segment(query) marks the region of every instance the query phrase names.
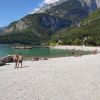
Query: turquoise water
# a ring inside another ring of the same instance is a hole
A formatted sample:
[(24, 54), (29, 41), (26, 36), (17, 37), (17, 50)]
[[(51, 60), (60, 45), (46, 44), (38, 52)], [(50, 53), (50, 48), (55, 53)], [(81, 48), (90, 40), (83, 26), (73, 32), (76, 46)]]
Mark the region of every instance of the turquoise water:
[[(41, 57), (51, 57), (49, 58), (54, 57), (59, 57), (72, 56), (73, 55), (72, 51), (57, 49), (53, 49), (41, 47), (35, 47), (31, 49), (16, 49), (12, 48), (12, 45), (2, 44), (0, 44), (0, 58), (7, 55), (16, 54), (20, 54), (21, 53), (24, 57), (24, 58), (28, 59), (32, 57), (33, 56), (34, 56), (38, 57), (36, 56)], [(84, 52), (81, 54), (89, 54), (89, 52)], [(78, 51), (75, 52), (78, 53)]]

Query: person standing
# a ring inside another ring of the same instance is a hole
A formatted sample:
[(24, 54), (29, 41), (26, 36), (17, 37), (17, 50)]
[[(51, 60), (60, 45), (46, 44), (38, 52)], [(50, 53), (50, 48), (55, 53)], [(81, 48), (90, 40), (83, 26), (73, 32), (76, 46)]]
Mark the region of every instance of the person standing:
[(18, 66), (18, 55), (14, 55), (13, 58), (14, 63), (15, 61), (15, 68), (18, 68), (17, 64)]
[(20, 54), (18, 58), (18, 69), (20, 64), (21, 64), (21, 69), (22, 67), (23, 56)]

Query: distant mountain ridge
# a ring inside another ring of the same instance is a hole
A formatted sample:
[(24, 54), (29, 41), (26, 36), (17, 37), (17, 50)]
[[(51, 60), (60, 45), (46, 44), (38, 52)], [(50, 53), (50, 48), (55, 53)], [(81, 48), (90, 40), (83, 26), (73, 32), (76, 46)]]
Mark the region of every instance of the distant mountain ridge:
[(40, 28), (47, 30), (48, 28), (48, 31), (55, 31), (59, 29), (59, 28), (68, 27), (70, 26), (71, 22), (70, 20), (65, 19), (53, 16), (48, 14), (42, 13), (37, 13), (39, 14), (35, 13), (37, 14), (31, 14), (26, 16), (20, 20), (15, 22), (13, 22), (9, 25), (7, 30), (5, 31), (8, 32), (21, 31), (26, 29), (35, 30), (36, 31)]
[[(92, 9), (92, 11), (98, 8), (100, 8), (100, 0), (78, 0), (82, 5), (83, 7), (87, 5), (87, 7), (89, 7), (90, 12)], [(55, 3), (45, 5), (42, 7), (40, 7), (40, 9), (34, 13), (43, 13), (47, 10), (52, 8), (53, 7), (61, 4), (69, 1), (70, 3), (70, 0), (61, 0), (54, 2)]]
[[(30, 14), (24, 17), (17, 21), (10, 23), (6, 28), (2, 29), (0, 29), (2, 33), (6, 34), (10, 34), (9, 37), (13, 35), (12, 34), (16, 34), (20, 35), (17, 39), (16, 41), (12, 39), (10, 39), (14, 41), (11, 41), (8, 43), (19, 42), (19, 39), (21, 39), (21, 41), (24, 41), (28, 43), (31, 43), (31, 41), (35, 41), (35, 43), (37, 38), (39, 44), (39, 38), (40, 40), (40, 44), (43, 43), (44, 40), (48, 40), (52, 34), (57, 33), (55, 32), (64, 29), (62, 28), (67, 28), (72, 27), (76, 25), (83, 19), (88, 16), (88, 14), (94, 11), (99, 8), (99, 5), (100, 1), (98, 0), (63, 0), (59, 0), (59, 1), (52, 4), (47, 5), (43, 7), (42, 8), (41, 10), (33, 14)], [(33, 37), (30, 42), (30, 38), (27, 38), (27, 37), (29, 33), (31, 37)], [(22, 36), (26, 35), (27, 41), (25, 41), (24, 37)], [(14, 35), (13, 36), (14, 39)], [(35, 35), (35, 39), (34, 37)]]
[[(56, 29), (63, 28), (64, 25), (56, 25), (58, 24), (56, 23), (58, 22), (54, 21), (55, 19), (53, 16), (57, 17), (56, 20), (57, 18), (61, 17), (59, 18), (63, 18), (61, 23), (64, 23), (65, 20), (68, 20), (74, 22), (72, 23), (76, 23), (76, 21), (78, 21), (82, 18), (83, 18), (88, 15), (88, 7), (86, 6), (82, 7), (81, 2), (80, 4), (79, 0), (65, 0), (57, 2), (56, 2), (53, 4), (51, 5), (54, 5), (49, 8), (51, 9), (44, 10), (46, 11), (41, 14), (43, 17), (43, 13), (45, 17), (45, 15), (46, 14), (47, 14), (46, 16), (48, 16), (47, 19), (49, 21), (50, 23), (50, 21), (53, 22), (48, 26), (53, 28), (51, 29), (50, 27), (50, 29), (55, 31)], [(7, 30), (5, 32), (19, 31), (24, 30), (28, 28), (35, 28), (30, 26), (34, 26), (34, 24), (32, 20), (34, 20), (34, 18), (40, 18), (40, 14), (38, 13), (36, 13), (32, 15), (28, 15), (18, 21), (14, 22), (13, 22), (9, 25)], [(45, 26), (46, 26), (48, 25), (44, 22), (47, 22), (45, 18), (45, 21), (40, 19), (36, 22), (36, 23), (40, 25), (45, 28)], [(51, 17), (52, 15), (52, 19), (51, 20), (49, 20), (48, 19), (48, 18), (50, 19), (50, 15)], [(39, 24), (41, 23), (41, 20), (43, 24)], [(67, 17), (67, 18), (64, 17), (68, 16)], [(67, 24), (66, 28), (68, 26)], [(56, 27), (55, 26), (59, 26), (57, 27)], [(53, 17), (54, 19), (53, 21), (53, 19)], [(58, 27), (60, 26), (62, 27)]]
[[(99, 8), (99, 4), (97, 4), (97, 2), (100, 3), (100, 1), (98, 0), (60, 0), (52, 4), (47, 5), (41, 8), (42, 9), (34, 14), (33, 15), (34, 17), (35, 15), (36, 15), (37, 17), (40, 12), (43, 14), (40, 15), (42, 15), (48, 14), (48, 17), (46, 17), (45, 20), (47, 19), (48, 20), (49, 17), (49, 20), (51, 15), (52, 17), (52, 19), (51, 19), (53, 23), (50, 24), (49, 23), (49, 27), (52, 27), (51, 31), (52, 30), (56, 31), (54, 30), (61, 28), (58, 26), (61, 26), (63, 29), (63, 26), (65, 26), (65, 25), (56, 25), (58, 23), (54, 21), (55, 22), (53, 22), (53, 17), (55, 19), (54, 17), (52, 16), (54, 16), (58, 17), (56, 19), (59, 18), (59, 17), (64, 18), (62, 21), (63, 24), (64, 20), (68, 20), (67, 21), (69, 20), (70, 24), (72, 21), (72, 24), (74, 24), (78, 22), (83, 18), (88, 15), (89, 12), (94, 11), (98, 8)], [(5, 31), (6, 32), (10, 32), (18, 30), (21, 31), (19, 30), (24, 30), (31, 27), (32, 26), (34, 25), (31, 25), (35, 23), (32, 23), (32, 15), (31, 15), (27, 15), (26, 17), (23, 18), (18, 21), (12, 22)], [(43, 26), (44, 24), (44, 27), (47, 26), (46, 22), (48, 21), (45, 21), (44, 23), (42, 19), (42, 24), (41, 25)], [(41, 11), (43, 9), (45, 10), (42, 12)], [(28, 16), (31, 16), (30, 18), (27, 17)], [(39, 25), (41, 22), (41, 20), (40, 20)], [(66, 26), (70, 26), (71, 25), (67, 25)], [(34, 18), (33, 16), (33, 20)], [(28, 18), (28, 20), (26, 19)]]

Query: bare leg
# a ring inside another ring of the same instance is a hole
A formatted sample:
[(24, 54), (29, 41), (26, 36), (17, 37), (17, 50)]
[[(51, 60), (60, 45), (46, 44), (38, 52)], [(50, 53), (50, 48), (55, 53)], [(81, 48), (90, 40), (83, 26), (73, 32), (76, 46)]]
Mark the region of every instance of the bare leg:
[(17, 62), (15, 62), (15, 68), (17, 68)]
[(19, 61), (18, 63), (18, 67), (16, 68), (19, 68)]
[(22, 61), (21, 63), (21, 69), (22, 67)]

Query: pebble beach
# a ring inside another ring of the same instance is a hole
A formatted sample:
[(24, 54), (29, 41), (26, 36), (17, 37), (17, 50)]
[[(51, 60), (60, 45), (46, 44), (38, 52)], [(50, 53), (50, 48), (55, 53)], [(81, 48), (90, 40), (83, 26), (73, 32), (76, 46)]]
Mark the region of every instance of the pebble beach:
[(55, 58), (51, 58), (47, 60), (35, 61), (24, 61), (23, 64), (23, 68), (14, 69), (15, 65), (14, 63), (10, 63), (0, 67), (0, 100), (100, 100), (100, 54), (90, 54), (92, 55), (87, 55), (79, 57), (67, 57)]

